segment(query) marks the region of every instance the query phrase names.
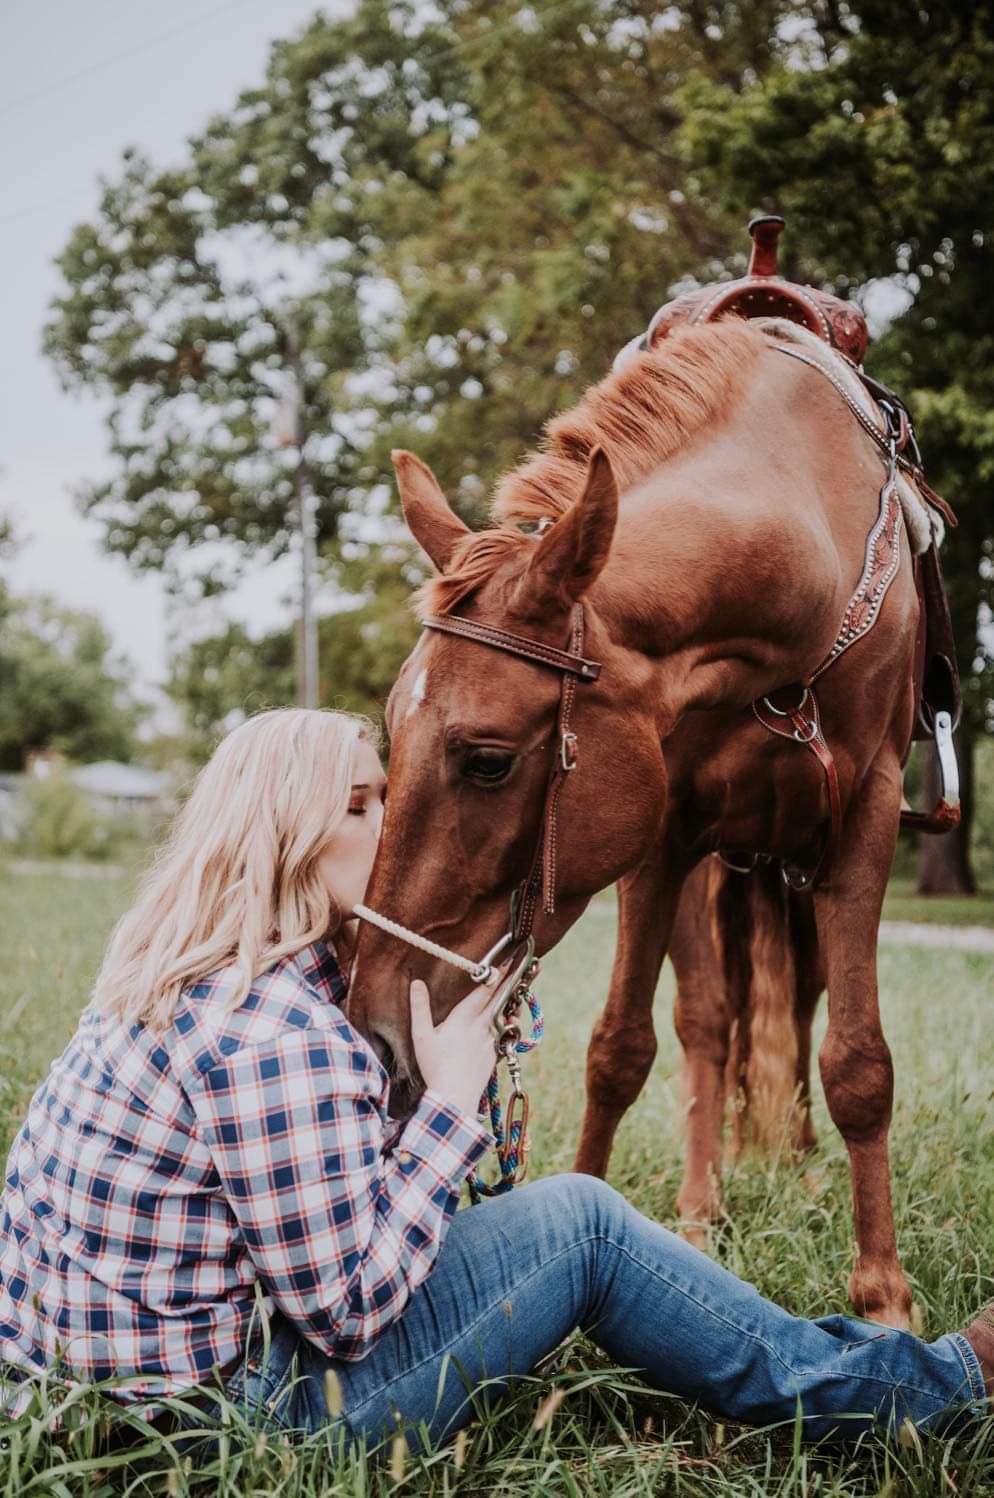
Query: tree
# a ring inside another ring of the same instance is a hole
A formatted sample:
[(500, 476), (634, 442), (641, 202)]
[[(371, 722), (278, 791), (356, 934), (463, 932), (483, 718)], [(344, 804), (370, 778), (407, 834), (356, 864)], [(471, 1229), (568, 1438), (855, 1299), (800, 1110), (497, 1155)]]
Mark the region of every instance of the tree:
[(0, 769), (20, 770), (31, 750), (54, 749), (81, 762), (101, 758), (129, 759), (135, 747), (135, 731), (144, 711), (129, 695), (127, 663), (112, 657), (107, 633), (96, 615), (59, 608), (51, 598), (18, 598), (7, 596), (0, 645)]
[(202, 591), (221, 592), (244, 557), (278, 556), (290, 545), (293, 457), (276, 448), (269, 427), (289, 362), (300, 366), (307, 466), (317, 500), (318, 548), (333, 554), (342, 515), (364, 509), (391, 480), (388, 446), (414, 440), (461, 481), (457, 501), (481, 516), (483, 491), (553, 410), (602, 373), (620, 338), (641, 328), (674, 278), (724, 252), (729, 237), (710, 205), (683, 192), (675, 88), (691, 66), (738, 78), (766, 65), (770, 24), (780, 7), (764, 0), (743, 19), (730, 7), (719, 49), (697, 3), (671, 8), (664, 25), (650, 0), (567, 0), (533, 9), (449, 0), (428, 24), (414, 3), (361, 0), (353, 17), (333, 22), (318, 16), (299, 36), (274, 46), (264, 80), (192, 141), (187, 158), (169, 171), (128, 152), (118, 181), (105, 184), (97, 216), (76, 228), (58, 260), (65, 288), (53, 304), (44, 344), (66, 386), (110, 396), (109, 437), (117, 468), (110, 480), (82, 491), (80, 503), (103, 524), (106, 545), (138, 566), (176, 571), (192, 551)]
[[(777, 209), (788, 214), (795, 264), (813, 279), (839, 289), (855, 288), (870, 308), (886, 282), (905, 305), (872, 349), (868, 366), (902, 393), (916, 414), (931, 483), (954, 502), (961, 524), (948, 534), (943, 551), (966, 699), (959, 747), (967, 792), (972, 784), (972, 748), (976, 735), (994, 727), (994, 657), (977, 630), (994, 603), (994, 522), (989, 499), (994, 478), (994, 252), (990, 207), (994, 197), (994, 10), (990, 3), (907, 5), (895, 0), (854, 0), (847, 8), (796, 6), (803, 48), (745, 90), (697, 77), (685, 87), (683, 142), (699, 189), (717, 192), (727, 209)], [(968, 858), (970, 795), (965, 796), (962, 829), (941, 839), (922, 839), (922, 884), (931, 891), (973, 889)]]
[[(970, 21), (961, 16), (933, 73), (927, 60), (937, 45), (922, 17), (906, 25), (896, 0), (839, 5), (832, 0), (685, 0), (662, 9), (651, 0), (563, 0), (534, 8), (483, 0), (447, 0), (429, 13), (413, 3), (361, 0), (348, 20), (320, 18), (273, 50), (263, 81), (215, 119), (169, 172), (131, 155), (91, 224), (79, 225), (60, 259), (64, 282), (45, 341), (66, 383), (110, 395), (115, 477), (81, 499), (130, 562), (176, 573), (191, 554), (202, 591), (221, 591), (244, 557), (277, 557), (290, 543), (293, 456), (278, 452), (268, 430), (288, 362), (299, 362), (324, 580), (368, 599), (370, 585), (401, 590), (377, 541), (394, 539), (391, 446), (414, 446), (434, 466), (466, 519), (480, 521), (492, 486), (555, 410), (569, 405), (681, 282), (713, 280), (745, 269), (741, 223), (747, 208), (785, 205), (791, 216), (794, 273), (872, 297), (874, 284), (888, 277), (912, 305), (874, 352), (874, 367), (907, 392), (920, 412), (934, 478), (964, 509), (945, 556), (961, 640), (975, 640), (984, 467), (970, 465), (986, 446), (987, 336), (958, 363), (990, 243), (972, 244), (986, 176), (986, 84), (969, 63)], [(174, 689), (204, 730), (258, 700), (288, 700), (289, 633), (257, 642), (235, 629), (178, 662)], [(375, 696), (334, 651), (351, 614), (329, 626), (323, 701), (341, 679), (356, 702)], [(974, 728), (989, 692), (984, 668), (967, 673)], [(958, 200), (958, 148), (975, 175)]]
[(306, 463), (315, 494), (319, 543), (335, 540), (339, 515), (378, 478), (366, 465), (363, 408), (347, 410), (346, 379), (369, 370), (384, 309), (364, 316), (363, 303), (379, 284), (376, 196), (392, 173), (416, 177), (428, 192), (444, 166), (446, 123), (436, 119), (456, 82), (452, 69), (431, 68), (432, 50), (452, 36), (447, 26), (422, 28), (413, 49), (404, 33), (415, 25), (415, 6), (365, 0), (356, 18), (332, 23), (318, 17), (294, 42), (275, 45), (263, 85), (243, 93), (229, 115), (215, 117), (176, 169), (158, 170), (140, 154), (127, 152), (118, 182), (105, 184), (97, 218), (76, 228), (58, 259), (64, 283), (45, 333), (45, 346), (66, 386), (110, 396), (109, 439), (117, 467), (111, 479), (82, 491), (81, 507), (103, 523), (105, 544), (138, 567), (174, 571), (191, 550), (199, 564), (196, 581), (204, 594), (223, 590), (245, 557), (280, 556), (291, 544), (294, 456), (279, 449), (269, 432), (291, 361), (301, 390)]
[[(363, 713), (380, 721), (385, 701), (402, 662), (414, 644), (419, 629), (409, 606), (412, 586), (424, 576), (419, 562), (412, 557), (405, 563), (389, 551), (385, 556), (353, 558), (353, 565), (361, 568), (361, 578), (347, 571), (359, 604), (322, 617), (319, 621), (320, 665), (319, 704)], [(216, 740), (232, 723), (263, 709), (292, 703), (294, 696), (294, 650), (291, 630), (274, 631), (254, 638), (242, 624), (232, 623), (221, 633), (196, 641), (174, 660), (168, 691), (182, 710), (202, 756), (208, 754)]]

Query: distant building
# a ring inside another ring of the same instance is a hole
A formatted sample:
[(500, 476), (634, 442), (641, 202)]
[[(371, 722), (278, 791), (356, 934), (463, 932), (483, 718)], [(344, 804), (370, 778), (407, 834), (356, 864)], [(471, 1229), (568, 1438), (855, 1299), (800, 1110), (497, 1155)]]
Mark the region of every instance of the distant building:
[(15, 841), (18, 837), (23, 809), (19, 793), (30, 781), (47, 779), (55, 770), (63, 770), (70, 780), (85, 793), (94, 811), (108, 817), (124, 816), (149, 826), (175, 808), (173, 780), (168, 774), (143, 767), (111, 761), (102, 761), (80, 766), (70, 766), (58, 752), (39, 751), (29, 756), (27, 771), (19, 773), (0, 773), (0, 841)]
[(14, 841), (18, 834), (18, 818), (17, 807), (19, 790), (26, 778), (23, 774), (11, 773), (0, 773), (0, 841)]
[(170, 801), (171, 785), (170, 777), (164, 773), (137, 766), (111, 761), (101, 761), (70, 769), (68, 773), (72, 781), (87, 793), (95, 809), (107, 813), (157, 812), (166, 810)]

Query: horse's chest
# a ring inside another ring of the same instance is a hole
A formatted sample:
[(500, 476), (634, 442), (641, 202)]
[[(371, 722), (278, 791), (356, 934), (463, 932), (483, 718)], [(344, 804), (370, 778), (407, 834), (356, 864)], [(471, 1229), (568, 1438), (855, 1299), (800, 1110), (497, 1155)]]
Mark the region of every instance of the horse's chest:
[(796, 742), (769, 733), (749, 715), (740, 712), (724, 714), (695, 714), (666, 742), (673, 829), (694, 847), (737, 849), (788, 857), (807, 845), (828, 811), (824, 777), (816, 760)]

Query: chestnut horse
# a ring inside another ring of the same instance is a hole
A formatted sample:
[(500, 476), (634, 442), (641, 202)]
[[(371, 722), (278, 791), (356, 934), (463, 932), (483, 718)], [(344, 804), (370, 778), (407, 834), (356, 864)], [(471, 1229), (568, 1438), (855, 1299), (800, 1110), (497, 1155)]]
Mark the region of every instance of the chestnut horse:
[[(802, 745), (765, 728), (749, 705), (812, 672), (834, 644), (877, 512), (884, 467), (880, 453), (823, 373), (782, 353), (772, 329), (734, 319), (679, 331), (590, 387), (577, 407), (549, 424), (544, 447), (499, 484), (494, 528), (472, 534), (451, 509), (431, 470), (410, 452), (393, 455), (407, 524), (440, 573), (421, 596), (422, 615), (458, 615), (563, 649), (580, 599), (586, 626), (584, 654), (601, 663), (600, 677), (577, 685), (573, 714), (580, 756), (560, 798), (555, 911), (538, 913), (533, 931), (539, 954), (555, 945), (597, 891), (618, 883), (620, 925), (611, 988), (590, 1042), (578, 1170), (603, 1175), (618, 1122), (638, 1096), (656, 1053), (651, 1001), (675, 925), (688, 980), (707, 966), (693, 951), (693, 922), (705, 905), (693, 899), (676, 918), (686, 880), (746, 884), (707, 855), (718, 849), (754, 849), (790, 865), (812, 865), (822, 844), (830, 802), (822, 767)], [(887, 1154), (894, 1074), (878, 1011), (876, 948), (881, 906), (899, 827), (903, 758), (913, 729), (912, 657), (918, 606), (904, 525), (899, 530), (900, 564), (869, 637), (844, 652), (818, 682), (821, 722), (836, 759), (842, 819), (830, 862), (806, 899), (811, 923), (794, 950), (807, 970), (797, 990), (817, 994), (824, 965), (830, 1017), (818, 1060), (829, 1111), (849, 1150), (858, 1254), (848, 1290), (858, 1312), (893, 1326), (908, 1326), (911, 1296), (897, 1256)], [(528, 871), (545, 804), (560, 696), (559, 674), (512, 654), (433, 629), (423, 634), (396, 682), (386, 710), (393, 750), (383, 836), (366, 898), (370, 907), (463, 954), (482, 954), (505, 931), (509, 897)], [(405, 1117), (422, 1089), (410, 1041), (408, 986), (413, 975), (426, 979), (438, 1023), (467, 991), (466, 976), (370, 926), (362, 925), (349, 1013), (392, 1071), (391, 1111)], [(720, 1110), (724, 1056), (709, 983), (682, 983), (677, 1017), (698, 1109)], [(699, 1132), (703, 1158), (689, 1161), (681, 1209), (705, 1215), (720, 1115)], [(803, 1037), (792, 1063), (804, 1085)]]

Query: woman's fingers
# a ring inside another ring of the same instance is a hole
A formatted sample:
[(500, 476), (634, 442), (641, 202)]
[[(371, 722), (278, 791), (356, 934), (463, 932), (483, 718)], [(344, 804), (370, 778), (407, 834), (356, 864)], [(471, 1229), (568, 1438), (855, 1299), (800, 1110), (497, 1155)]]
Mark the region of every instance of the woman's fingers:
[[(479, 985), (454, 1007), (446, 1020), (456, 1019), (457, 1024), (468, 1019), (484, 1031), (489, 1028), (495, 1006), (497, 989), (506, 976), (511, 966), (509, 962), (499, 968), (496, 981), (485, 985)], [(436, 1029), (432, 1017), (429, 991), (423, 980), (415, 979), (410, 983), (410, 1003), (412, 1043), (416, 1049), (421, 1041), (431, 1036)]]
[(476, 1006), (481, 1013), (491, 1010), (494, 1006), (498, 989), (510, 970), (511, 964), (510, 960), (497, 969), (497, 978), (489, 984), (481, 985), (469, 996), (476, 1001)]
[(412, 1042), (416, 1049), (420, 1040), (430, 1037), (435, 1029), (431, 1013), (429, 992), (425, 983), (417, 978), (410, 984), (410, 1001)]

